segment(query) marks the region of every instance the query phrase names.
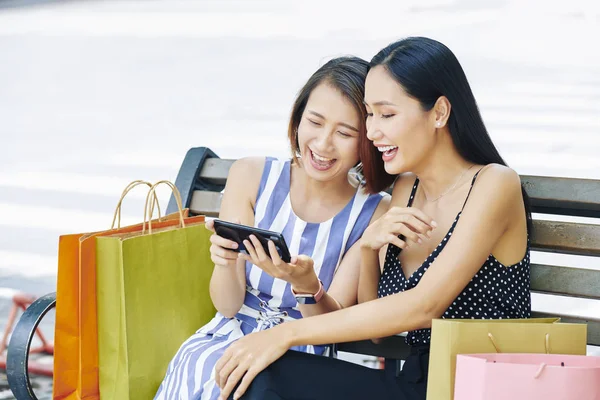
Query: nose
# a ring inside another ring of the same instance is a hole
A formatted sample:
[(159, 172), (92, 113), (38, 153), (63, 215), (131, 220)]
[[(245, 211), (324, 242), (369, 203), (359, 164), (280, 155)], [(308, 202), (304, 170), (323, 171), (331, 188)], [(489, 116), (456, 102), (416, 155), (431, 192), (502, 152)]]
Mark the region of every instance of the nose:
[(382, 134), (375, 124), (374, 125), (373, 121), (369, 121), (366, 126), (367, 130), (367, 137), (370, 141), (374, 141), (381, 138)]
[(335, 133), (335, 127), (332, 128), (327, 130), (323, 132), (318, 137), (316, 141), (316, 144), (317, 150), (325, 151), (329, 150), (332, 145), (333, 141), (333, 137)]

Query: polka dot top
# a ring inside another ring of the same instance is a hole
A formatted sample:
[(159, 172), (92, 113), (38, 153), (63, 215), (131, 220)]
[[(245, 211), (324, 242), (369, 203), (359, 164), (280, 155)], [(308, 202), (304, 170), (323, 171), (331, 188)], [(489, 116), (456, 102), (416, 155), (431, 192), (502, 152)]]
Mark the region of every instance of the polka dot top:
[[(446, 319), (492, 319), (515, 318), (529, 318), (531, 314), (530, 281), (530, 251), (528, 242), (526, 254), (522, 260), (514, 265), (506, 266), (499, 262), (493, 255), (489, 256), (482, 266), (462, 292), (441, 316)], [(433, 252), (428, 256), (420, 267), (407, 279), (398, 258), (401, 249), (392, 244), (389, 245), (386, 254), (383, 273), (379, 282), (378, 297), (383, 297), (416, 287), (423, 275), (441, 252), (450, 238), (461, 215), (462, 209), (456, 217), (447, 234)], [(412, 345), (430, 344), (431, 329), (420, 329), (408, 333), (406, 340), (407, 344)], [(407, 207), (411, 207), (419, 182), (418, 177), (413, 187)], [(471, 184), (472, 188), (478, 173), (474, 177)]]

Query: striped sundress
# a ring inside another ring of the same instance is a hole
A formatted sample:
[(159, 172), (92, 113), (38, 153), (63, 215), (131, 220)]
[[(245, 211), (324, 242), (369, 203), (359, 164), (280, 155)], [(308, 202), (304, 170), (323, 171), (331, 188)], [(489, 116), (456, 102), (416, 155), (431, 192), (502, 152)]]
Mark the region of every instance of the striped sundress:
[[(287, 320), (298, 319), (302, 317), (288, 282), (272, 277), (253, 264), (246, 262), (246, 291), (244, 303), (234, 318), (227, 318), (219, 313), (206, 325), (200, 329), (182, 345), (168, 367), (166, 375), (154, 400), (216, 400), (220, 393), (214, 379), (214, 366), (230, 344), (244, 335), (269, 328)], [(315, 270), (325, 289), (329, 288), (338, 265), (344, 254), (361, 236), (382, 198), (381, 194), (370, 195), (359, 189), (343, 210), (327, 221), (320, 223), (307, 223), (296, 216), (290, 202), (290, 162), (267, 158), (261, 179), (255, 207), (255, 227), (282, 232), (291, 253), (309, 255), (314, 261)], [(322, 355), (327, 351), (327, 346), (299, 346), (291, 349), (309, 353)]]

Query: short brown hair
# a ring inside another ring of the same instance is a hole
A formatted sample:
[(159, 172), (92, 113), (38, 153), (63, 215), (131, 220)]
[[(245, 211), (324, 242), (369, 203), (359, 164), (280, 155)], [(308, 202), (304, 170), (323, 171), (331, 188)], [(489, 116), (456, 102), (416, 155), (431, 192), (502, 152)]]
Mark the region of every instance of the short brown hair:
[(298, 162), (297, 156), (300, 152), (297, 134), (297, 130), (310, 95), (314, 89), (322, 83), (326, 83), (341, 93), (353, 106), (359, 114), (359, 130), (360, 134), (359, 144), (366, 133), (366, 110), (363, 103), (364, 99), (364, 91), (365, 81), (368, 70), (368, 62), (357, 57), (348, 56), (335, 58), (329, 61), (319, 68), (309, 79), (299, 92), (293, 105), (288, 128), (288, 136), (294, 162)]
[(378, 193), (388, 188), (394, 183), (396, 176), (388, 174), (385, 170), (382, 154), (365, 135), (360, 136), (359, 145), (359, 153), (363, 166), (361, 172), (364, 178), (365, 190), (370, 193)]

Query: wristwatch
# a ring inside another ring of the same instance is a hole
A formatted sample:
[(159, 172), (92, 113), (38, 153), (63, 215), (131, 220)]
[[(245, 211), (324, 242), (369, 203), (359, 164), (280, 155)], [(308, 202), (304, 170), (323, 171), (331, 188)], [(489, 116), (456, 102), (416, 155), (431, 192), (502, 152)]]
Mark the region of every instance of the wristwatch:
[(321, 299), (325, 293), (323, 285), (320, 279), (319, 282), (319, 287), (318, 291), (314, 294), (297, 294), (292, 288), (291, 291), (294, 296), (299, 304), (310, 305), (317, 304)]

